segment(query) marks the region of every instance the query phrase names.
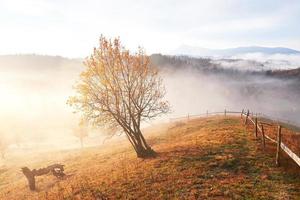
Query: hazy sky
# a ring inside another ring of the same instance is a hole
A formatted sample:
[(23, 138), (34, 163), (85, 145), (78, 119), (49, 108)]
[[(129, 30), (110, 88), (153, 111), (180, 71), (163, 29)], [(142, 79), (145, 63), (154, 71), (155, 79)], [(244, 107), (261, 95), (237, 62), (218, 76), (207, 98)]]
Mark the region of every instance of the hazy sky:
[(97, 45), (98, 39), (101, 33), (109, 37), (120, 36), (124, 44), (131, 49), (140, 45), (146, 48), (148, 53), (160, 52), (167, 53), (183, 44), (211, 48), (223, 48), (249, 45), (284, 46), (300, 50), (300, 0), (211, 0), (207, 1), (193, 0), (114, 0), (0, 0), (0, 54), (33, 53), (42, 54), (59, 55), (71, 57), (84, 57), (90, 54), (93, 47)]

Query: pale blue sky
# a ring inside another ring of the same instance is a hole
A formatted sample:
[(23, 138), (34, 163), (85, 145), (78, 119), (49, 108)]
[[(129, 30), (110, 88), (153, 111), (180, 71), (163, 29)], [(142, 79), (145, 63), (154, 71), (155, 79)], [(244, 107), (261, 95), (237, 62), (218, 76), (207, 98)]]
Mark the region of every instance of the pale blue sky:
[(65, 56), (70, 57), (84, 57), (89, 55), (96, 44), (101, 33), (109, 37), (119, 36), (126, 46), (133, 49), (139, 45), (144, 46), (148, 53), (162, 52), (167, 53), (184, 44), (189, 45), (210, 48), (222, 48), (251, 45), (272, 46), (281, 46), (300, 49), (300, 0), (211, 0), (207, 1), (195, 0), (118, 0), (36, 0), (0, 0), (0, 54), (33, 53)]

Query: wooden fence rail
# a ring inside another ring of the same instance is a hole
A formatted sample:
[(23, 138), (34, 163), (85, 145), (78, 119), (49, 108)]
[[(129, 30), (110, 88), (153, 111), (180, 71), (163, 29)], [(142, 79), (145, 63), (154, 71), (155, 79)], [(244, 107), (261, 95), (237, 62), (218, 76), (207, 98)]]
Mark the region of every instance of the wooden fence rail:
[(188, 119), (202, 117), (204, 116), (205, 118), (205, 116), (214, 115), (224, 114), (225, 117), (227, 113), (228, 114), (241, 114), (241, 112), (235, 111), (229, 111), (225, 110), (222, 112), (208, 112), (195, 115), (190, 115), (188, 114), (187, 116), (172, 118), (170, 118), (170, 121), (175, 121), (177, 120)]

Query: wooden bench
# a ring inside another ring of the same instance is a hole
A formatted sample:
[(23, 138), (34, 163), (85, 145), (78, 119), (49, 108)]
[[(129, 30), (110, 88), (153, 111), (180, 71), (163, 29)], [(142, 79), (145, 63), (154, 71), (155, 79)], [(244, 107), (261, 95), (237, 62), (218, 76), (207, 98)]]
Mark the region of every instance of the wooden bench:
[(37, 169), (30, 170), (28, 167), (25, 167), (21, 168), (22, 171), (26, 178), (27, 178), (29, 185), (30, 190), (35, 190), (36, 186), (35, 185), (35, 176), (39, 176), (47, 174), (51, 172), (55, 177), (60, 178), (64, 176), (65, 176), (64, 169), (64, 165), (58, 164), (54, 164), (45, 168)]

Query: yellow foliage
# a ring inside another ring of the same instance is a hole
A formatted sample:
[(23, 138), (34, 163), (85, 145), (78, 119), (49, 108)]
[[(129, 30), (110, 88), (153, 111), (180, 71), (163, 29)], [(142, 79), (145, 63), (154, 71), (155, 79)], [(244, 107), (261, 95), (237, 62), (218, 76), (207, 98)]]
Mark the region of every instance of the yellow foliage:
[[(85, 120), (91, 122), (95, 125), (104, 127), (110, 130), (118, 131), (122, 130), (126, 133), (131, 143), (135, 146), (135, 143), (145, 143), (143, 136), (141, 136), (140, 126), (142, 121), (152, 119), (169, 111), (169, 103), (163, 99), (165, 93), (165, 89), (162, 85), (162, 80), (158, 73), (158, 69), (150, 64), (150, 60), (142, 48), (138, 48), (137, 52), (133, 54), (122, 46), (119, 37), (113, 40), (109, 40), (102, 36), (100, 36), (99, 48), (95, 48), (93, 54), (84, 61), (85, 69), (80, 76), (80, 82), (75, 87), (77, 91), (77, 96), (69, 98), (68, 103), (79, 111), (82, 112)], [(148, 148), (148, 144), (143, 144), (144, 148)]]

